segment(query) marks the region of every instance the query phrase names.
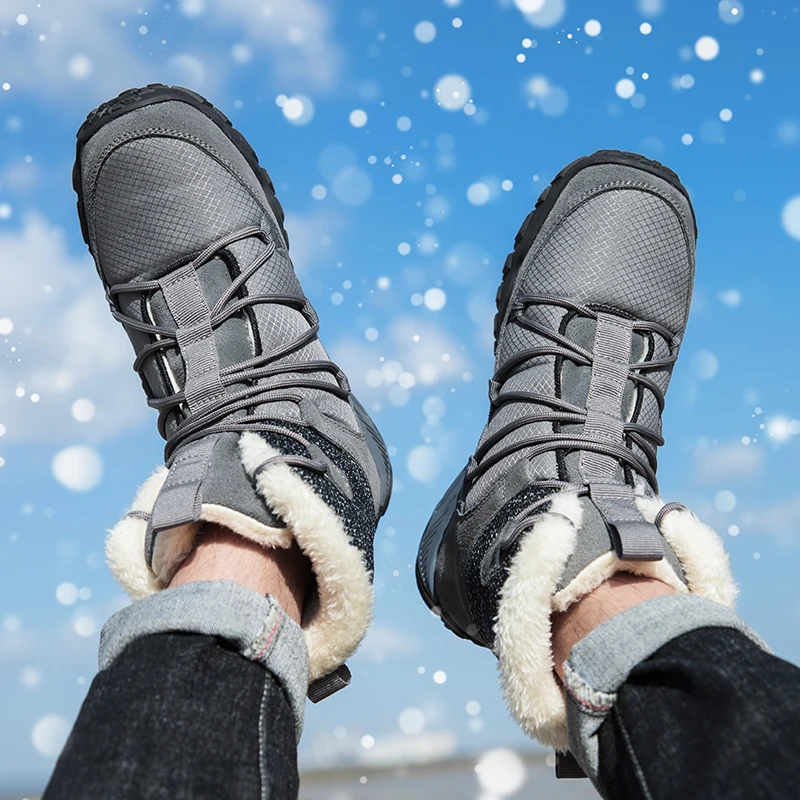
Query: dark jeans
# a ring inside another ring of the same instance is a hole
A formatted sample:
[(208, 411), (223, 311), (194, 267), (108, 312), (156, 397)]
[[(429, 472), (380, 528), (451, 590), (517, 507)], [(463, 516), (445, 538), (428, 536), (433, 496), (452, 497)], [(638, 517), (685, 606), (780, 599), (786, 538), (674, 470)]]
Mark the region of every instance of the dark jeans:
[(728, 800), (780, 800), (800, 797), (800, 668), (765, 652), (741, 632), (723, 628), (702, 628), (674, 639), (633, 669), (620, 690), (614, 707), (599, 731), (599, 783), (603, 796), (617, 800), (628, 798)]
[(289, 702), (279, 682), (262, 665), (241, 656), (218, 638), (194, 634), (169, 633), (147, 636), (129, 644), (112, 665), (97, 675), (44, 795), (45, 800), (279, 800), (297, 798), (299, 782), (297, 770), (295, 722)]
[[(146, 636), (130, 644), (111, 666), (97, 675), (44, 796), (44, 800), (148, 800), (156, 798), (175, 800), (281, 800), (298, 796), (294, 718), (284, 690), (267, 669), (233, 651), (217, 637), (177, 633)], [(765, 652), (739, 631), (723, 628), (702, 628), (673, 639), (633, 669), (599, 731), (599, 789), (606, 798), (758, 800), (800, 797), (800, 762), (795, 754), (800, 738), (800, 669)]]

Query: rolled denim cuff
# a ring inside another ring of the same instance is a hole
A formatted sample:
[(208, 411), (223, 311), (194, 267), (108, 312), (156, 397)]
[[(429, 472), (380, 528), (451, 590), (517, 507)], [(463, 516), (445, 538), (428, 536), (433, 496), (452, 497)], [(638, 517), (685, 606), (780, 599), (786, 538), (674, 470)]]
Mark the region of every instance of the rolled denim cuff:
[(232, 581), (204, 581), (190, 583), (161, 591), (135, 602), (113, 615), (103, 627), (100, 638), (99, 670), (107, 669), (130, 643), (144, 636), (172, 632), (194, 633), (222, 638), (244, 657), (260, 664), (277, 678), (287, 695), (295, 717), (297, 740), (302, 732), (305, 698), (308, 690), (309, 672), (308, 653), (302, 628), (282, 610), (277, 600), (271, 596), (263, 596)]
[(663, 597), (640, 603), (608, 620), (574, 645), (564, 668), (564, 677), (570, 750), (587, 775), (595, 782), (598, 774), (599, 750), (597, 732), (614, 705), (618, 691), (634, 667), (651, 656), (673, 639), (700, 628), (716, 627), (729, 628), (739, 631), (769, 652), (764, 641), (731, 610), (719, 604), (697, 596), (682, 594)]

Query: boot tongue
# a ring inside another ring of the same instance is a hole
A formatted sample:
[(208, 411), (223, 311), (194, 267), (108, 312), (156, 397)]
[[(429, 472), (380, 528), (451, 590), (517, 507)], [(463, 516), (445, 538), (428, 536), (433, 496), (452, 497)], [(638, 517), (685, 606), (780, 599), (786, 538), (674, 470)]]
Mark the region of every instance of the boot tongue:
[[(533, 393), (560, 399), (585, 410), (592, 371), (591, 366), (579, 365), (569, 359), (547, 355), (533, 358), (513, 369), (513, 373), (503, 383), (499, 396), (517, 392)], [(495, 481), (521, 459), (529, 459), (536, 480), (557, 479), (580, 485), (584, 482), (579, 469), (580, 451), (566, 453), (562, 462), (566, 474), (562, 474), (555, 450), (532, 458), (528, 447), (510, 454), (483, 475), (468, 496), (468, 507), (474, 507), (491, 488)], [(561, 307), (535, 304), (523, 311), (525, 319), (565, 336), (582, 349), (593, 352), (596, 324), (593, 319), (575, 315)], [(498, 348), (496, 368), (500, 370), (521, 352), (537, 347), (552, 347), (554, 342), (548, 337), (512, 322), (507, 325)], [(553, 411), (549, 406), (526, 401), (505, 403), (499, 407), (482, 435), (481, 443), (507, 425), (533, 415)], [(537, 436), (546, 436), (555, 432), (583, 434), (585, 425), (537, 422), (523, 425), (508, 434), (489, 451), (484, 458), (509, 445)], [(623, 391), (623, 407), (626, 421), (630, 421), (636, 402), (637, 388), (629, 379)], [(631, 362), (642, 360), (647, 349), (647, 340), (640, 334), (634, 332)], [(618, 479), (625, 479), (620, 468)]]
[[(246, 312), (243, 311), (230, 317), (213, 330), (213, 339), (220, 370), (251, 358), (256, 354), (252, 323)], [(197, 279), (209, 310), (213, 307), (229, 286), (232, 279), (230, 267), (220, 258), (215, 258), (197, 268)], [(176, 346), (162, 351), (165, 360), (161, 362), (161, 391), (155, 390), (155, 396), (160, 397), (183, 390), (186, 382), (185, 362)], [(147, 298), (145, 313), (154, 324), (170, 328), (177, 325), (160, 288)], [(167, 425), (167, 435), (173, 432), (183, 417), (177, 412), (173, 412)], [(244, 384), (234, 384), (228, 387), (229, 392), (242, 388)], [(158, 368), (155, 356), (149, 368)]]

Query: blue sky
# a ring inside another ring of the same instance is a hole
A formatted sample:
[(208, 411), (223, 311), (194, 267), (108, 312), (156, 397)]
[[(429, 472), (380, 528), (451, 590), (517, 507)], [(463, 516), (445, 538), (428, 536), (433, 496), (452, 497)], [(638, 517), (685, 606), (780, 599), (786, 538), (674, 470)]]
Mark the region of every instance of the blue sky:
[(127, 87), (153, 81), (181, 83), (208, 95), (249, 139), (277, 184), (300, 277), (321, 318), (323, 340), (382, 429), (393, 456), (397, 491), (376, 537), (377, 622), (352, 666), (354, 686), (308, 711), (300, 761), (308, 766), (533, 745), (516, 730), (503, 705), (491, 654), (448, 635), (417, 596), (412, 566), (420, 533), (443, 490), (471, 452), (486, 416), (494, 293), (516, 230), (545, 186), (565, 163), (601, 147), (638, 150), (675, 168), (691, 192), (699, 220), (698, 277), (691, 320), (668, 400), (659, 474), (664, 497), (688, 503), (723, 536), (742, 590), (740, 612), (785, 659), (800, 661), (800, 549), (798, 361), (794, 333), (800, 248), (800, 88), (795, 77), (798, 7), (791, 2), (646, 0), (603, 3), (584, 0), (422, 0), (323, 3), (319, 0), (41, 0), (9, 0), (0, 6), (0, 710), (0, 791), (41, 787), (94, 674), (99, 627), (126, 600), (103, 563), (103, 538), (160, 458), (162, 445), (133, 371), (128, 341), (110, 318), (78, 229), (70, 180), (75, 132), (89, 109)]

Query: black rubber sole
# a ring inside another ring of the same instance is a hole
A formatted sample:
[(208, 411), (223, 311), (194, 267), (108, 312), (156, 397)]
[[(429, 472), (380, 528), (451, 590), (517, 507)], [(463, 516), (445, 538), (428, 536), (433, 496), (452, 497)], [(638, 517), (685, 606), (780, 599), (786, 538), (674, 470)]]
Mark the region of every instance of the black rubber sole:
[(183, 87), (170, 87), (163, 84), (151, 84), (144, 87), (128, 89), (115, 98), (101, 105), (89, 114), (77, 133), (76, 158), (73, 170), (73, 187), (78, 197), (77, 206), (84, 241), (89, 245), (88, 227), (81, 183), (81, 149), (97, 131), (110, 122), (133, 110), (165, 101), (179, 101), (192, 106), (201, 112), (216, 125), (236, 147), (246, 160), (261, 184), (288, 248), (288, 237), (284, 228), (285, 214), (276, 196), (273, 182), (264, 168), (260, 166), (257, 155), (242, 134), (237, 131), (227, 117), (199, 94)]
[(506, 314), (519, 269), (532, 246), (548, 215), (555, 205), (560, 195), (571, 179), (584, 169), (594, 166), (605, 165), (618, 165), (634, 167), (654, 175), (664, 180), (683, 194), (692, 210), (695, 232), (697, 237), (697, 225), (693, 207), (688, 192), (675, 172), (658, 162), (634, 153), (612, 150), (600, 150), (591, 155), (582, 157), (574, 161), (561, 170), (539, 197), (534, 208), (523, 222), (515, 238), (514, 250), (507, 256), (503, 269), (502, 281), (498, 289), (496, 298), (497, 312), (494, 325), (495, 343)]
[[(494, 324), (495, 344), (507, 312), (520, 267), (533, 244), (547, 217), (570, 180), (585, 168), (602, 165), (620, 165), (634, 167), (663, 179), (683, 194), (691, 207), (696, 237), (697, 226), (688, 192), (675, 172), (658, 162), (637, 154), (612, 150), (601, 150), (591, 155), (579, 158), (565, 167), (542, 192), (534, 208), (524, 221), (515, 238), (514, 250), (507, 256), (496, 298), (497, 311)], [(464, 478), (462, 473), (437, 506), (422, 536), (416, 562), (416, 579), (419, 592), (428, 607), (439, 615), (444, 625), (460, 637), (476, 641), (448, 619), (443, 609), (439, 606), (434, 585), (434, 566), (450, 523), (457, 510), (461, 484)]]

